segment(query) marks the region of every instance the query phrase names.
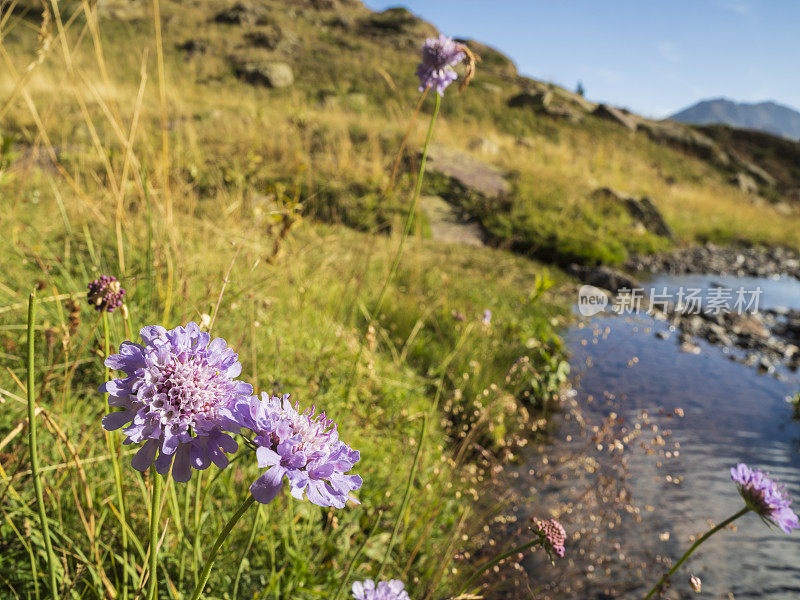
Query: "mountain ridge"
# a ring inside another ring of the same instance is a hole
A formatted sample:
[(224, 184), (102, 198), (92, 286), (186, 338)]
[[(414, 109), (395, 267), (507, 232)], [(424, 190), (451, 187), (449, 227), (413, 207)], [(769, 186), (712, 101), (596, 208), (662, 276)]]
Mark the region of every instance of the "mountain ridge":
[(755, 103), (738, 102), (722, 97), (700, 101), (671, 115), (669, 119), (689, 124), (702, 125), (719, 124), (740, 128), (757, 130), (796, 140), (800, 138), (800, 111), (772, 100), (767, 100)]

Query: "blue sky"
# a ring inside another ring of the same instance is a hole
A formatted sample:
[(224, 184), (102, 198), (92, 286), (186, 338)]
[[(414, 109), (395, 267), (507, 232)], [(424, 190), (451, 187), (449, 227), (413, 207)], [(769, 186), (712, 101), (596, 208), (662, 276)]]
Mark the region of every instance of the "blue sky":
[(701, 99), (724, 97), (747, 102), (771, 100), (800, 109), (800, 0), (394, 0), (365, 0), (368, 7), (379, 10), (402, 4), (435, 25), (446, 34), (480, 40), (510, 55), (524, 75), (574, 88), (582, 80), (588, 98), (627, 107), (646, 116), (664, 117)]

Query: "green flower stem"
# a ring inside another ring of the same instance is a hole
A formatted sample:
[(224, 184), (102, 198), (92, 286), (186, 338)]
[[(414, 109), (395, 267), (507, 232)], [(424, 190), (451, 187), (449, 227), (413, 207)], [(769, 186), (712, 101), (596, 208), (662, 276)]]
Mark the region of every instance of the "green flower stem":
[(44, 501), (43, 492), (43, 486), (40, 472), (37, 441), (37, 426), (35, 406), (35, 378), (34, 369), (35, 347), (35, 291), (29, 295), (27, 334), (27, 392), (29, 436), (29, 446), (31, 469), (39, 516), (46, 552), (51, 593), (53, 600), (60, 598), (56, 572), (56, 559), (53, 549)]
[(155, 466), (151, 467), (152, 492), (150, 510), (149, 537), (149, 566), (148, 570), (149, 576), (148, 587), (146, 596), (147, 600), (155, 600), (157, 596), (157, 573), (158, 543), (159, 533), (161, 496), (163, 488), (163, 478), (156, 471)]
[(679, 560), (655, 585), (642, 600), (649, 600), (670, 578), (678, 569), (693, 553), (698, 547), (714, 534), (723, 529), (742, 516), (749, 512), (750, 508), (746, 507), (741, 510), (719, 524), (712, 528), (699, 538), (692, 545)]
[(469, 587), (484, 573), (504, 560), (531, 547), (542, 544), (541, 538), (536, 538), (500, 555), (492, 559), (476, 570), (467, 580), (455, 597), (459, 597), (464, 594)]
[(198, 582), (192, 595), (190, 600), (197, 600), (199, 599), (208, 580), (214, 563), (221, 547), (235, 526), (248, 509), (255, 501), (254, 497), (248, 493), (248, 495), (237, 511), (229, 520), (218, 536), (211, 549)]
[(370, 539), (372, 538), (380, 523), (383, 512), (381, 509), (378, 513), (371, 529), (353, 556), (348, 566), (340, 584), (332, 600), (338, 600), (345, 589), (352, 573), (354, 567), (358, 559), (363, 552)]
[[(428, 154), (433, 135), (434, 127), (439, 111), (442, 97), (438, 94), (434, 94), (435, 98), (434, 109), (429, 124), (423, 149), (412, 202), (406, 217), (404, 229), (395, 255), (388, 274), (384, 282), (375, 306), (371, 313), (367, 329), (371, 326), (379, 315), (388, 287), (395, 275), (399, 265), (406, 240), (410, 233), (415, 217), (422, 186)], [(348, 380), (344, 398), (349, 401), (350, 392), (354, 382), (364, 347), (363, 337)]]
[(408, 478), (404, 494), (399, 511), (395, 520), (394, 527), (378, 572), (375, 580), (379, 580), (389, 558), (398, 533), (409, 503), (414, 480), (419, 462), (423, 446), (423, 441), (426, 437), (428, 422), (428, 415), (424, 414), (420, 434), (414, 459)]
[[(121, 534), (122, 552), (122, 561), (123, 567), (122, 571), (121, 594), (122, 600), (128, 600), (128, 545), (127, 520), (119, 452), (120, 447), (113, 444), (113, 440), (116, 436), (111, 432), (104, 430), (108, 449), (111, 456), (115, 482), (115, 489), (119, 512), (123, 521)], [(103, 311), (102, 318), (104, 337), (104, 356), (110, 356), (110, 341), (108, 317), (108, 313)], [(110, 369), (105, 366), (105, 381), (110, 380)], [(106, 401), (108, 396), (106, 393)]]

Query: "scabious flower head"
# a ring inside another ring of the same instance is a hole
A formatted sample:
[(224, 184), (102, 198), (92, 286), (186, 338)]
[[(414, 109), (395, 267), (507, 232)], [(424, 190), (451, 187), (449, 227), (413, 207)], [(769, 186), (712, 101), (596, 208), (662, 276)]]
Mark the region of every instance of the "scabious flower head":
[(288, 394), (281, 396), (271, 396), (262, 392), (261, 400), (254, 396), (237, 400), (233, 409), (234, 418), (240, 426), (253, 431), (258, 467), (268, 469), (249, 487), (253, 497), (260, 503), (270, 503), (282, 489), (284, 478), (288, 479), (292, 496), (301, 500), (305, 494), (309, 501), (320, 506), (343, 508), (351, 492), (361, 487), (362, 479), (357, 475), (348, 473), (359, 459), (359, 454), (339, 439), (336, 425), (322, 413), (315, 415), (315, 408), (300, 412), (299, 403), (291, 405)]
[(352, 587), (352, 595), (355, 600), (410, 600), (408, 594), (404, 589), (404, 585), (400, 580), (381, 581), (376, 585), (370, 578), (362, 582), (355, 582)]
[(122, 343), (117, 354), (108, 357), (105, 362), (106, 367), (126, 372), (126, 376), (104, 383), (99, 390), (109, 394), (108, 405), (125, 409), (103, 417), (103, 428), (113, 431), (124, 426), (125, 444), (144, 443), (132, 460), (132, 467), (143, 472), (154, 462), (158, 473), (167, 473), (173, 458), (172, 476), (177, 482), (187, 482), (191, 477), (191, 468), (204, 469), (212, 463), (223, 469), (229, 462), (224, 452), (235, 452), (238, 444), (224, 431), (238, 431), (238, 427), (231, 417), (230, 409), (237, 397), (246, 397), (252, 393), (252, 386), (236, 380), (242, 369), (237, 355), (222, 338), (213, 338), (192, 322), (168, 331), (162, 326), (146, 326), (139, 331), (144, 345), (127, 341)]
[(490, 325), (491, 323), (492, 318), (492, 314), (491, 310), (488, 309), (484, 309), (483, 317), (481, 322), (485, 325)]
[(442, 96), (445, 88), (457, 79), (457, 74), (452, 67), (467, 58), (462, 46), (449, 37), (442, 34), (437, 38), (428, 38), (422, 47), (422, 62), (417, 66), (416, 74), (420, 80), (420, 92), (430, 87), (434, 87), (439, 95)]
[(793, 528), (800, 528), (800, 520), (790, 507), (791, 501), (790, 497), (784, 486), (769, 478), (762, 471), (752, 469), (740, 462), (736, 467), (731, 469), (731, 478), (737, 484), (739, 491), (747, 506), (759, 515), (762, 519), (779, 527), (786, 533), (790, 534)]
[(541, 538), (548, 553), (553, 552), (560, 557), (564, 557), (565, 553), (565, 549), (566, 533), (562, 525), (556, 519), (541, 520), (535, 517), (533, 520), (533, 529)]
[(88, 290), (87, 299), (90, 305), (98, 311), (102, 311), (113, 312), (114, 309), (122, 305), (126, 290), (121, 285), (117, 278), (113, 276), (104, 275), (89, 283)]

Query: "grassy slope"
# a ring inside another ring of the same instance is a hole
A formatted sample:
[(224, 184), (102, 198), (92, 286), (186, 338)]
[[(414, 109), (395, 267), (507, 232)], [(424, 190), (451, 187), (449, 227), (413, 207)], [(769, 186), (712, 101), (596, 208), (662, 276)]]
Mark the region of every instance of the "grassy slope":
[[(339, 421), (342, 437), (361, 451), (362, 507), (333, 512), (282, 499), (262, 511), (260, 525), (252, 529), (254, 512), (236, 531), (211, 580), (212, 597), (231, 597), (240, 570), (239, 596), (331, 598), (354, 551), (382, 509), (384, 515), (353, 576), (375, 575), (387, 543), (417, 445), (421, 420), (441, 386), (441, 417), (433, 420), (408, 513), (385, 574), (404, 578), (418, 598), (448, 592), (459, 576), (447, 558), (465, 546), (460, 536), (480, 530), (484, 517), (467, 513), (489, 462), (454, 463), (458, 450), (478, 440), (502, 456), (527, 439), (527, 411), (545, 398), (557, 378), (559, 343), (553, 332), (565, 304), (552, 295), (534, 297), (542, 266), (501, 251), (445, 247), (418, 238), (411, 240), (375, 332), (366, 336), (367, 347), (348, 400), (343, 397), (365, 326), (364, 311), (373, 306), (398, 240), (330, 225), (296, 222), (297, 200), (306, 201), (317, 191), (312, 186), (332, 172), (381, 179), (387, 154), (366, 157), (351, 146), (352, 128), (368, 121), (362, 113), (305, 108), (302, 92), (294, 90), (270, 96), (227, 79), (199, 87), (179, 56), (168, 54), (168, 162), (163, 162), (157, 73), (149, 23), (132, 26), (109, 23), (103, 48), (108, 81), (97, 65), (90, 34), (74, 45), (80, 26), (69, 31), (71, 72), (56, 37), (45, 60), (21, 80), (5, 70), (3, 85), (21, 91), (8, 106), (2, 129), (17, 142), (0, 180), (2, 203), (0, 318), (2, 413), (0, 438), (16, 431), (2, 449), (1, 596), (32, 593), (31, 554), (41, 556), (42, 543), (29, 500), (32, 496), (24, 434), (14, 428), (24, 420), (22, 355), (26, 291), (38, 284), (40, 297), (37, 374), (43, 410), (42, 463), (57, 466), (47, 474), (45, 491), (59, 555), (68, 567), (65, 583), (75, 597), (103, 597), (120, 573), (110, 552), (119, 553), (119, 525), (113, 510), (113, 478), (98, 420), (105, 409), (96, 388), (103, 378), (97, 315), (81, 304), (86, 282), (103, 271), (122, 274), (134, 329), (153, 321), (173, 326), (211, 311), (235, 256), (215, 328), (239, 350), (246, 377), (263, 391), (290, 391), (306, 406), (314, 403)], [(239, 501), (257, 471), (248, 459), (218, 475), (205, 475), (207, 495), (196, 514), (192, 486), (174, 486), (166, 508), (170, 521), (160, 574), (164, 598), (187, 592), (211, 539)], [(4, 50), (12, 53), (21, 72), (35, 54), (35, 23), (9, 22), (4, 32)], [(145, 545), (147, 510), (143, 482), (124, 466), (132, 533)], [(145, 94), (136, 104), (141, 48), (150, 47)], [(127, 160), (123, 143), (138, 113), (133, 153)], [(120, 316), (111, 318), (113, 344), (125, 338)], [(491, 327), (479, 323), (486, 307), (494, 313)], [(294, 225), (286, 238), (280, 236), (283, 219)], [(285, 193), (275, 180), (292, 183)], [(407, 117), (396, 102), (397, 119)], [(253, 550), (245, 552), (252, 531)]]
[[(433, 424), (409, 514), (386, 574), (405, 578), (417, 597), (447, 592), (456, 576), (445, 559), (461, 546), (452, 542), (482, 523), (476, 516), (458, 528), (465, 493), (475, 495), (486, 465), (458, 465), (452, 484), (449, 473), (460, 440), (477, 430), (500, 451), (512, 451), (530, 398), (540, 402), (557, 378), (559, 346), (552, 329), (565, 303), (554, 294), (532, 297), (542, 266), (501, 251), (441, 247), (420, 238), (411, 242), (357, 375), (351, 400), (342, 398), (365, 326), (364, 312), (373, 305), (398, 240), (337, 226), (342, 221), (369, 230), (400, 220), (412, 178), (403, 168), (396, 196), (381, 194), (416, 101), (413, 50), (321, 26), (331, 14), (301, 11), (291, 18), (278, 2), (268, 3), (276, 23), (295, 32), (300, 42), (289, 55), (298, 83), (279, 92), (249, 87), (236, 81), (225, 57), (241, 51), (243, 28), (208, 23), (213, 4), (163, 4), (166, 89), (162, 108), (152, 21), (102, 21), (99, 47), (81, 16), (68, 29), (69, 57), (51, 22), (40, 49), (37, 19), (4, 21), (2, 47), (20, 76), (2, 69), (2, 133), (15, 144), (2, 158), (0, 262), (0, 332), (4, 407), (0, 439), (22, 420), (21, 360), (26, 290), (40, 281), (40, 297), (79, 293), (94, 275), (111, 270), (125, 279), (134, 327), (156, 321), (172, 326), (209, 311), (218, 296), (227, 269), (239, 248), (215, 328), (238, 348), (247, 374), (261, 390), (292, 391), (304, 404), (317, 403), (340, 421), (343, 438), (362, 451), (363, 508), (332, 513), (282, 501), (266, 511), (270, 525), (256, 529), (252, 553), (224, 552), (211, 587), (229, 594), (238, 569), (242, 566), (241, 597), (280, 588), (294, 597), (329, 597), (378, 510), (387, 511), (355, 574), (375, 575), (413, 456), (420, 420), (442, 381), (442, 420)], [(504, 106), (517, 84), (487, 63), (471, 88), (462, 95), (448, 94), (436, 140), (464, 149), (473, 138), (490, 137), (500, 148), (491, 161), (511, 171), (518, 192), (508, 214), (486, 222), (499, 236), (539, 241), (541, 232), (591, 258), (618, 255), (620, 247), (641, 245), (624, 216), (593, 205), (586, 195), (600, 184), (653, 196), (682, 240), (736, 236), (797, 244), (795, 222), (761, 208), (758, 213), (711, 167), (594, 118), (575, 126)], [(43, 463), (62, 465), (48, 477), (47, 498), (57, 529), (87, 555), (67, 558), (74, 592), (100, 596), (103, 575), (115, 579), (109, 548), (118, 551), (117, 524), (109, 506), (114, 487), (97, 423), (104, 406), (95, 391), (102, 374), (95, 315), (83, 307), (71, 331), (68, 303), (43, 303), (40, 313), (39, 382), (52, 370), (40, 403), (83, 459), (101, 459), (73, 468), (68, 444), (54, 440), (44, 448)], [(41, 548), (27, 498), (32, 497), (23, 440), (18, 434), (1, 450), (0, 463), (13, 480), (3, 483), (2, 572), (10, 588), (29, 592), (30, 566), (23, 540)], [(200, 513), (203, 541), (217, 530), (255, 473), (243, 464), (220, 475)], [(183, 591), (192, 580), (194, 514), (183, 515), (188, 547), (172, 522), (164, 575)], [(135, 531), (144, 538), (146, 511), (136, 478), (130, 476), (129, 501)], [(297, 203), (335, 224), (301, 223), (275, 248), (282, 222), (294, 223)], [(209, 53), (189, 59), (174, 46), (192, 37), (209, 40)], [(409, 149), (420, 147), (428, 104), (411, 134)], [(232, 549), (245, 549), (248, 525), (239, 527)], [(478, 323), (484, 307), (494, 312), (491, 328)], [(90, 536), (77, 508), (95, 522), (96, 535)], [(124, 339), (120, 320), (115, 316), (113, 341)], [(143, 65), (147, 76), (141, 101), (136, 100)], [(175, 508), (194, 496), (180, 487)], [(294, 527), (279, 517), (295, 506)], [(126, 161), (126, 142), (133, 130), (132, 156)], [(319, 90), (329, 90), (333, 99), (319, 103)], [(77, 477), (82, 470), (90, 483), (86, 491)], [(126, 269), (118, 270), (120, 246)]]

